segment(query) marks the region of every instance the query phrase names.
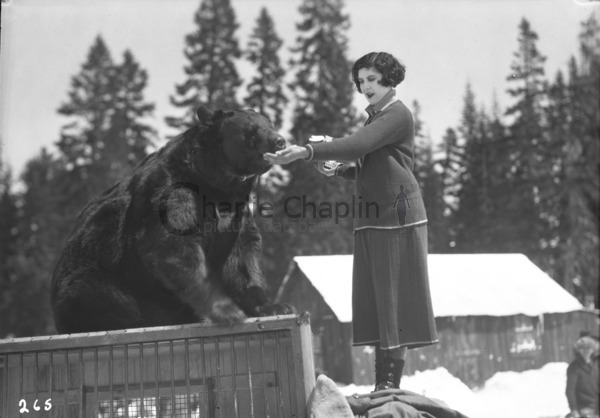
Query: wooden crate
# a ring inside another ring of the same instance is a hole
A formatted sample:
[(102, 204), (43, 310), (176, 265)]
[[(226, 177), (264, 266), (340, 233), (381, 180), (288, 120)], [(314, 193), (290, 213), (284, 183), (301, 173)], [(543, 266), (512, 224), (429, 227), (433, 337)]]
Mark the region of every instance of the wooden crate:
[(229, 327), (207, 326), (201, 324), (80, 334), (0, 340), (0, 417), (91, 417), (95, 418), (122, 417), (186, 417), (261, 418), (304, 417), (307, 399), (315, 383), (310, 326), (308, 314), (264, 318), (253, 318)]

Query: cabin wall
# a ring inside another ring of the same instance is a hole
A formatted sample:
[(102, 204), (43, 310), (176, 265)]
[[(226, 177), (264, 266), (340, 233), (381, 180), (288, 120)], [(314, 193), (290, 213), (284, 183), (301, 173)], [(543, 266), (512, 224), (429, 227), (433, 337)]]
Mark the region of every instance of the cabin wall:
[(353, 383), (352, 348), (348, 343), (352, 338), (351, 324), (339, 322), (331, 309), (311, 283), (300, 271), (296, 270), (292, 275), (278, 301), (292, 304), (300, 312), (309, 312), (311, 319), (311, 327), (313, 335), (314, 361), (316, 374), (322, 373), (339, 382), (348, 383)]
[(443, 367), (471, 387), (479, 386), (496, 373), (503, 371), (522, 371), (539, 368), (550, 362), (568, 362), (572, 360), (572, 344), (582, 330), (597, 334), (598, 326), (598, 313), (591, 311), (576, 311), (567, 313), (548, 314), (538, 317), (531, 317), (523, 315), (500, 317), (483, 316), (475, 317), (436, 318), (440, 340), (439, 344), (409, 351), (407, 359), (406, 374)]
[[(486, 316), (482, 317), (451, 317), (436, 318), (439, 340), (439, 344), (409, 351), (407, 360), (406, 373), (411, 374), (418, 371), (443, 367), (471, 387), (480, 385), (496, 372), (508, 370), (520, 371), (539, 367), (543, 364), (541, 357), (541, 330), (538, 318), (495, 317)], [(520, 325), (523, 319), (529, 328), (527, 335), (520, 339), (515, 333), (515, 327)]]
[(583, 310), (562, 314), (548, 314), (544, 315), (544, 330), (543, 339), (544, 355), (545, 362), (551, 362), (555, 361), (566, 362), (570, 362), (573, 358), (573, 351), (572, 344), (579, 336), (581, 332), (588, 332), (593, 335), (598, 335), (600, 327), (598, 311), (590, 310)]

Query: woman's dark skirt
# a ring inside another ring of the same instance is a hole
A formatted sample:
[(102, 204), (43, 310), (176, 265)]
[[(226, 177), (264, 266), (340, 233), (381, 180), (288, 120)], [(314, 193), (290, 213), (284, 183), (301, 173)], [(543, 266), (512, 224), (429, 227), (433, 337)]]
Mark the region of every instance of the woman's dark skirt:
[(414, 348), (437, 343), (437, 335), (430, 294), (427, 261), (427, 223), (415, 226), (395, 229), (362, 229), (355, 232), (355, 242), (353, 272), (353, 345), (378, 345), (384, 349), (401, 347)]

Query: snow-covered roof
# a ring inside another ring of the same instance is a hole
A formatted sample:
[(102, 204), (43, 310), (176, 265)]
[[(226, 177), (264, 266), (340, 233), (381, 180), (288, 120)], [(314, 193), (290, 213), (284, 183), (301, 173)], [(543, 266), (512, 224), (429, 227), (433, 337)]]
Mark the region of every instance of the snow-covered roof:
[[(520, 314), (535, 316), (545, 313), (554, 313), (575, 311), (583, 308), (576, 298), (571, 295), (523, 254), (429, 254), (428, 261), (431, 294), (435, 317), (484, 315), (493, 316), (506, 316)], [(352, 318), (351, 299), (352, 255), (332, 255), (330, 256), (296, 256), (293, 260), (328, 304), (341, 322), (350, 322)]]

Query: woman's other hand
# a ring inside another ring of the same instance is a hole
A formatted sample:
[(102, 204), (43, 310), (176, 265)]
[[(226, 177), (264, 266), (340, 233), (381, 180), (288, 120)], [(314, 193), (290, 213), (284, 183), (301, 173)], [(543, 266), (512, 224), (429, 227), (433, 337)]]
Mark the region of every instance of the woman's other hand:
[(263, 158), (272, 164), (276, 164), (281, 165), (288, 164), (296, 160), (301, 159), (307, 159), (310, 155), (310, 151), (305, 147), (294, 145), (292, 145), (284, 149), (275, 153), (264, 153)]
[(334, 176), (336, 173), (337, 165), (332, 168), (329, 168), (325, 167), (325, 165), (326, 161), (319, 161), (316, 167), (318, 171), (328, 177)]

